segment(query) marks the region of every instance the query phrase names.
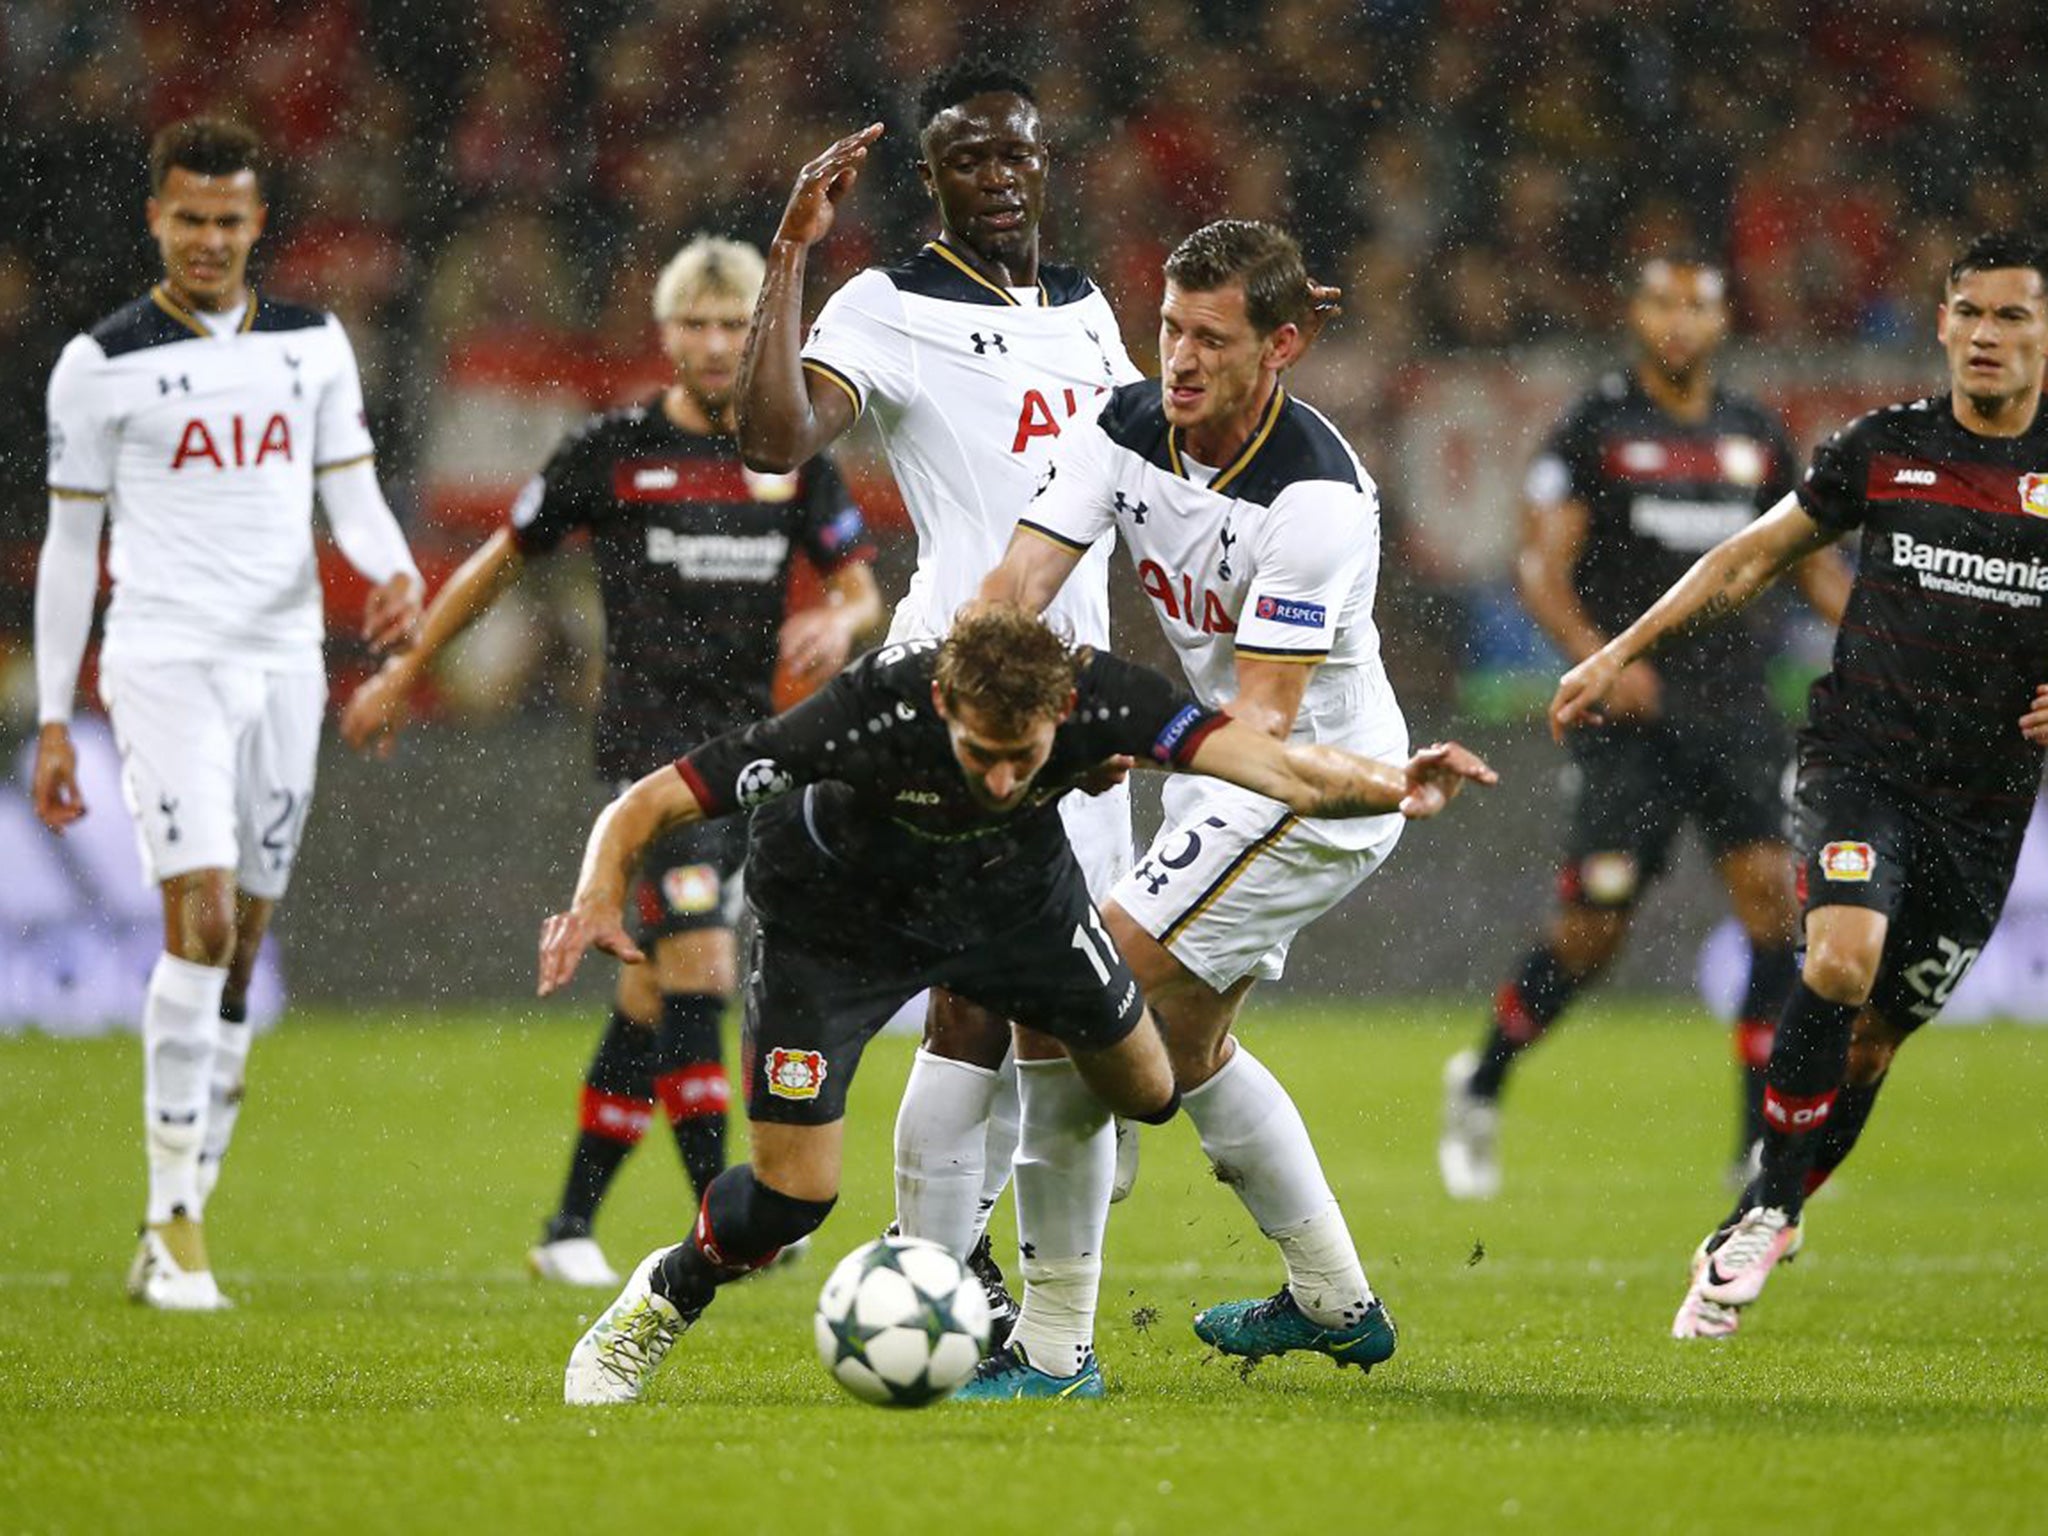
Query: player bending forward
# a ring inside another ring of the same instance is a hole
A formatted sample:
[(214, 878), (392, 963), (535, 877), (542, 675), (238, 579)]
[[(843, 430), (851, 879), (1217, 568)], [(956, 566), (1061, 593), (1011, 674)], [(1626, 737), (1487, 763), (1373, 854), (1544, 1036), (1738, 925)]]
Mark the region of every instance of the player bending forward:
[(260, 944), (288, 881), (310, 805), (326, 687), (322, 662), (323, 623), (311, 519), (314, 486), (345, 557), (373, 583), (363, 632), (381, 650), (405, 643), (418, 616), (422, 583), (376, 478), (355, 360), (333, 315), (258, 297), (245, 283), (248, 256), (265, 223), (257, 138), (239, 126), (200, 118), (167, 127), (153, 142), (147, 219), (164, 263), (162, 282), (67, 345), (50, 380), (50, 513), (37, 579), (35, 641), (40, 721), (33, 786), (38, 816), (58, 832), (85, 813), (67, 726), (92, 619), (102, 521), (110, 522), (112, 593), (101, 656), (101, 690), (121, 752), (123, 783), (149, 878), (161, 888), (166, 941), (148, 985), (142, 1024), (148, 1189), (142, 1241), (128, 1281), (132, 1297), (160, 1309), (213, 1310), (226, 1305), (211, 1271), (201, 1222), (239, 1113), (249, 1041), (245, 998)]
[(1803, 557), (1860, 528), (1860, 561), (1829, 673), (1813, 686), (1802, 740), (1796, 814), (1807, 951), (1769, 1059), (1760, 1172), (1692, 1258), (1692, 1280), (1672, 1326), (1676, 1338), (1732, 1335), (1776, 1265), (1798, 1253), (1803, 1203), (1854, 1149), (1899, 1045), (1939, 1011), (1989, 938), (2008, 891), (2040, 780), (2048, 727), (2048, 423), (2041, 414), (2043, 360), (2048, 354), (2048, 248), (2029, 236), (1981, 235), (1951, 265), (1937, 327), (1951, 374), (1945, 394), (1881, 409), (1852, 424), (1819, 450), (1802, 486), (1754, 525), (1720, 544), (1630, 626), (1564, 677), (1550, 709), (1555, 732), (1594, 722), (1626, 668), (1666, 637), (1734, 612)]
[(689, 1239), (649, 1254), (571, 1353), (564, 1390), (570, 1404), (635, 1401), (649, 1372), (726, 1284), (821, 1225), (838, 1195), (844, 1102), (865, 1043), (909, 996), (938, 984), (1017, 1022), (1032, 1055), (1064, 1047), (1105, 1110), (1163, 1123), (1180, 1104), (1166, 1052), (1132, 977), (1091, 903), (1057, 811), (1059, 797), (1108, 759), (1125, 757), (1223, 779), (1318, 816), (1434, 815), (1468, 780), (1493, 781), (1484, 764), (1456, 744), (1432, 747), (1399, 767), (1317, 745), (1286, 745), (1194, 702), (1162, 676), (1103, 653), (1071, 648), (1038, 618), (1006, 606), (968, 609), (945, 640), (897, 644), (862, 659), (810, 700), (778, 718), (719, 737), (639, 782), (597, 819), (570, 908), (541, 929), (539, 991), (561, 987), (593, 945), (632, 963), (643, 958), (622, 926), (622, 904), (633, 864), (649, 841), (677, 824), (753, 808), (746, 897), (759, 923), (759, 961), (745, 994), (744, 1053), (752, 1160), (713, 1181)]

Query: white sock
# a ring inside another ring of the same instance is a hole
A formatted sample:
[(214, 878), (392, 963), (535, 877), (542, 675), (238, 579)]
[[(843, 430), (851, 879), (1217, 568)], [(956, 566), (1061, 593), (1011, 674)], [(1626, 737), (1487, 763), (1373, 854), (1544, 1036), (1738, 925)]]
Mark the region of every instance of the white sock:
[(210, 1077), (208, 1104), (198, 1170), (198, 1191), (202, 1207), (210, 1198), (220, 1176), (222, 1162), (232, 1140), (243, 1099), (246, 1065), (253, 1033), (247, 1021), (236, 1022), (222, 1019), (218, 1027)]
[(1318, 1322), (1335, 1325), (1362, 1295), (1369, 1305), (1371, 1293), (1298, 1109), (1271, 1072), (1239, 1042), (1231, 1059), (1209, 1082), (1184, 1094), (1182, 1103), (1221, 1182), (1232, 1188), (1265, 1234), (1279, 1245), (1298, 1305)]
[(1010, 1182), (1020, 1137), (1020, 1116), (1017, 1056), (1012, 1050), (999, 1070), (988, 1114), (982, 1187), (977, 1208), (975, 1229), (970, 1248), (978, 1243), (986, 1230), (993, 1210)]
[(1036, 1368), (1058, 1377), (1079, 1372), (1091, 1350), (1115, 1157), (1114, 1128), (1108, 1111), (1087, 1087), (1069, 1059), (1019, 1063), (1021, 1131), (1015, 1163), (1021, 1274), (1025, 1283), (1021, 1317), (1010, 1340)]
[(155, 1225), (170, 1220), (180, 1207), (196, 1220), (203, 1207), (197, 1179), (220, 1003), (227, 977), (226, 969), (198, 965), (164, 953), (154, 967), (146, 994), (143, 1019), (145, 1130), (149, 1175), (146, 1221)]
[(987, 1118), (998, 1074), (990, 1069), (944, 1058), (921, 1048), (916, 1053), (897, 1118), (895, 1130), (897, 1221), (901, 1235), (935, 1241), (963, 1260), (975, 1242), (977, 1204), (982, 1189)]

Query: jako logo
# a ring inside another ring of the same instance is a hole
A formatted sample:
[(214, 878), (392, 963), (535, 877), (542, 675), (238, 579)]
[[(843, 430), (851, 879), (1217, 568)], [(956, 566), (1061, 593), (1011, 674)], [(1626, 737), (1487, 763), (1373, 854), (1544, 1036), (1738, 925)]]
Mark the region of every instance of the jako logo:
[(1893, 483), (1922, 486), (1931, 486), (1938, 483), (1938, 473), (1929, 469), (1920, 469), (1902, 468), (1895, 472)]

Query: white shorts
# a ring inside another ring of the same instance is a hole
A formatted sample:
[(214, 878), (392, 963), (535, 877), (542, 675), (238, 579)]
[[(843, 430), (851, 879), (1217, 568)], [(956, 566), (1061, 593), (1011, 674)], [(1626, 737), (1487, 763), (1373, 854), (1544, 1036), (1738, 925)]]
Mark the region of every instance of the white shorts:
[(1165, 787), (1165, 822), (1145, 855), (1113, 892), (1117, 904), (1201, 981), (1221, 993), (1249, 974), (1268, 981), (1281, 976), (1291, 939), (1302, 928), (1343, 900), (1390, 855), (1406, 824), (1398, 813), (1344, 823), (1345, 844), (1334, 841), (1319, 822), (1302, 820), (1276, 802), (1201, 778), (1173, 778)]
[(1059, 803), (1062, 819), (1090, 895), (1100, 909), (1132, 867), (1133, 847), (1131, 802), (1128, 783), (1124, 783), (1103, 794), (1092, 796), (1078, 791), (1067, 794)]
[(280, 899), (287, 887), (311, 800), (327, 689), (320, 671), (274, 671), (227, 662), (104, 663), (100, 689), (121, 755), (123, 791), (137, 830), (146, 880), (154, 884), (201, 869), (230, 869), (242, 891), (261, 899)]

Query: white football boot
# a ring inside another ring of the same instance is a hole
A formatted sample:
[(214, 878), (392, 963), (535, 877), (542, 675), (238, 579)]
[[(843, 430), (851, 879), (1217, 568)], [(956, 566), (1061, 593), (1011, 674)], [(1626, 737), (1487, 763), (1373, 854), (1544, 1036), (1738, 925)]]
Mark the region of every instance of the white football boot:
[(673, 1245), (652, 1251), (637, 1266), (620, 1293), (574, 1346), (565, 1374), (565, 1402), (571, 1405), (602, 1405), (638, 1402), (646, 1379), (696, 1318), (684, 1316), (672, 1303), (651, 1291), (651, 1273)]
[(1444, 1065), (1442, 1123), (1438, 1149), (1439, 1170), (1446, 1192), (1458, 1200), (1490, 1200), (1499, 1193), (1501, 1178), (1497, 1152), (1499, 1104), (1470, 1093), (1469, 1083), (1478, 1065), (1477, 1052), (1467, 1051), (1455, 1055)]
[(166, 1222), (145, 1226), (127, 1276), (126, 1291), (131, 1300), (154, 1309), (170, 1311), (219, 1311), (233, 1304), (221, 1293), (210, 1270), (201, 1224), (180, 1212)]
[(1780, 1262), (1795, 1258), (1802, 1243), (1800, 1229), (1781, 1208), (1753, 1207), (1730, 1228), (1709, 1241), (1698, 1283), (1703, 1298), (1729, 1306), (1744, 1307), (1757, 1300), (1772, 1269)]
[(536, 1279), (576, 1287), (603, 1289), (618, 1287), (620, 1278), (594, 1239), (583, 1237), (544, 1242), (530, 1249), (526, 1257), (527, 1267)]

